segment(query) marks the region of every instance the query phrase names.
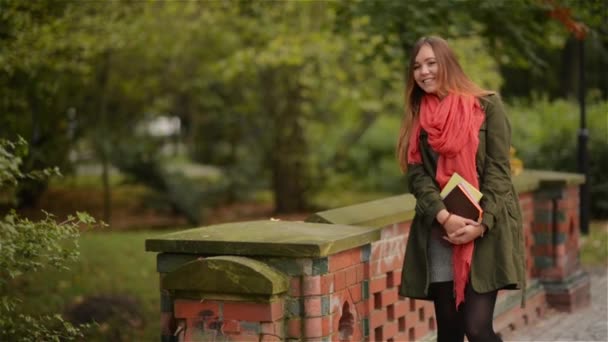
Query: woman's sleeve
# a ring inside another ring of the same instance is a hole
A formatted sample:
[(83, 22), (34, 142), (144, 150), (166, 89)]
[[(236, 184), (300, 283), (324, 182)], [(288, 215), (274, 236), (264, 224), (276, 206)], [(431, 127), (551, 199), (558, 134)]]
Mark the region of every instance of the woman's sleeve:
[(483, 195), (480, 204), (484, 212), (483, 213), (482, 223), (490, 230), (494, 227), (496, 217), (501, 207), (499, 203), (506, 198), (511, 188), (510, 154), (511, 138), (511, 128), (501, 100), (496, 94), (490, 97), (486, 110), (486, 122), (487, 126), (486, 145), (486, 153), (482, 181), (480, 185), (480, 189)]
[(413, 194), (416, 199), (416, 212), (423, 215), (425, 225), (430, 227), (437, 214), (441, 210), (446, 208), (441, 199), (439, 188), (434, 179), (425, 170), (423, 164), (408, 164), (408, 169), (407, 176), (409, 191)]

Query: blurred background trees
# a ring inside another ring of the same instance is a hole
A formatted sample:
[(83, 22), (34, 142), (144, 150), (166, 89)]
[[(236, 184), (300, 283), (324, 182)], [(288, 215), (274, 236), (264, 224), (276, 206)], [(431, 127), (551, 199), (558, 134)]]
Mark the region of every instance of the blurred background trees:
[[(574, 36), (552, 15), (558, 9), (589, 27), (585, 43), (589, 113), (598, 124), (593, 130), (591, 149), (605, 150), (606, 139), (605, 108), (608, 94), (606, 4), (601, 1), (445, 1), (253, 2), (247, 1), (73, 2), (37, 1), (32, 3), (6, 0), (0, 3), (0, 86), (4, 95), (0, 107), (0, 137), (14, 139), (18, 134), (27, 140), (32, 151), (21, 167), (25, 171), (57, 164), (67, 175), (94, 166), (103, 185), (104, 217), (109, 221), (112, 196), (110, 174), (116, 169), (129, 181), (142, 184), (155, 191), (155, 203), (185, 217), (192, 225), (204, 222), (203, 209), (268, 193), (277, 213), (296, 212), (327, 204), (318, 199), (335, 189), (369, 192), (398, 193), (406, 190), (393, 158), (393, 147), (403, 108), (404, 75), (410, 48), (421, 35), (438, 34), (448, 39), (455, 47), (467, 72), (484, 87), (501, 91), (516, 125), (514, 144), (527, 166), (575, 171), (576, 130), (578, 66)], [(48, 184), (26, 183), (19, 190), (20, 206), (34, 206)], [(551, 116), (554, 130), (541, 121), (537, 126), (518, 127), (522, 113), (537, 118)], [(543, 151), (542, 144), (551, 145), (560, 131), (560, 152)], [(550, 154), (559, 153), (571, 159), (558, 163)], [(606, 187), (606, 179), (594, 179)]]

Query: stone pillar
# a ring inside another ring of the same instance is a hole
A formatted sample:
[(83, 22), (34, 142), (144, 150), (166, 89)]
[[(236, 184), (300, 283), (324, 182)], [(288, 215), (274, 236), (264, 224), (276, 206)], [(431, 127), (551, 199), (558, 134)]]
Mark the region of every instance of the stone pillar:
[(580, 265), (579, 248), (580, 231), (579, 226), (579, 202), (578, 189), (581, 179), (573, 177), (564, 179), (550, 179), (541, 181), (540, 186), (535, 195), (535, 209), (533, 229), (534, 243), (533, 253), (534, 261), (534, 274), (544, 286), (548, 304), (558, 310), (570, 312), (590, 304), (590, 278)]
[(160, 274), (162, 339), (180, 341), (361, 341), (365, 340), (364, 319), (369, 321), (368, 297), (362, 295), (369, 287), (369, 259), (372, 242), (380, 239), (380, 230), (374, 228), (299, 222), (271, 221), (255, 221), (204, 227), (166, 235), (146, 241), (146, 250), (158, 252), (157, 267)]

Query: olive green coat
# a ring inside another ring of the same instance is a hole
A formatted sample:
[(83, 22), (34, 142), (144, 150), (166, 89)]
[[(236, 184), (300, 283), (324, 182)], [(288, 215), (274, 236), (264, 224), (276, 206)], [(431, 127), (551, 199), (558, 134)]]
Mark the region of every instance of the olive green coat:
[[(472, 287), (476, 292), (483, 293), (503, 288), (516, 289), (525, 288), (525, 271), (523, 233), (521, 213), (517, 194), (511, 179), (510, 162), (511, 130), (502, 103), (498, 95), (489, 95), (479, 99), (486, 116), (479, 133), (479, 145), (476, 157), (476, 164), (482, 198), (480, 204), (483, 210), (482, 221), (488, 228), (483, 237), (476, 239), (470, 277)], [(423, 164), (409, 164), (407, 174), (409, 189), (416, 199), (415, 214), (408, 239), (399, 294), (403, 296), (428, 300), (429, 276), (427, 248), (432, 225), (437, 224), (435, 217), (440, 210), (445, 208), (439, 194), (440, 190), (435, 178), (437, 155), (429, 146), (424, 130), (420, 136), (420, 148)]]

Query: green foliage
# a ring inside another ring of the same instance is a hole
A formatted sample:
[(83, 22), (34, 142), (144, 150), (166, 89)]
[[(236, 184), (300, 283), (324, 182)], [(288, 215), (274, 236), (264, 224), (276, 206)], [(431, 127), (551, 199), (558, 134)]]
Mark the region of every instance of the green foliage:
[(529, 96), (531, 92), (537, 91), (561, 97), (575, 94), (578, 63), (577, 43), (567, 27), (551, 13), (557, 9), (588, 29), (585, 42), (587, 51), (585, 67), (588, 87), (600, 90), (605, 98), (608, 94), (605, 85), (608, 79), (605, 72), (608, 49), (607, 26), (605, 18), (605, 3), (601, 0), (580, 1), (566, 0), (549, 2), (520, 0), (427, 1), (423, 0), (397, 1), (370, 0), (366, 1), (345, 1), (338, 4), (336, 26), (339, 31), (348, 33), (348, 26), (351, 21), (363, 18), (373, 23), (366, 28), (370, 36), (396, 37), (386, 41), (373, 51), (371, 55), (391, 59), (385, 52), (387, 46), (401, 48), (407, 55), (415, 41), (422, 36), (436, 34), (449, 39), (481, 39), (494, 60), (500, 68), (500, 72), (505, 80), (501, 92), (506, 96)]
[(580, 253), (581, 263), (586, 266), (599, 266), (606, 267), (608, 263), (608, 223), (604, 221), (591, 222), (588, 236), (581, 237), (583, 241)]
[(226, 185), (223, 179), (216, 180), (194, 179), (177, 170), (169, 170), (163, 164), (163, 158), (158, 152), (157, 144), (149, 139), (143, 138), (131, 138), (129, 143), (115, 148), (112, 157), (112, 161), (128, 179), (127, 181), (144, 184), (157, 193), (150, 201), (156, 203), (156, 207), (169, 207), (173, 212), (183, 214), (192, 225), (199, 225), (203, 218), (201, 208), (211, 206), (221, 199), (220, 193), (224, 192)]
[[(530, 104), (518, 101), (508, 108), (512, 125), (513, 137), (513, 145), (517, 151), (517, 155), (523, 160), (525, 168), (565, 171), (570, 172), (577, 172), (577, 151), (580, 122), (579, 106), (575, 103), (563, 100), (550, 101), (546, 98), (537, 98)], [(589, 138), (588, 145), (590, 165), (590, 171), (589, 180), (591, 196), (591, 216), (597, 218), (608, 217), (608, 177), (605, 171), (608, 166), (608, 128), (606, 124), (606, 114), (608, 110), (608, 103), (603, 100), (587, 107), (587, 123)]]
[[(48, 340), (52, 341), (73, 340), (83, 336), (81, 330), (63, 320), (60, 315), (51, 315), (33, 316), (21, 313), (19, 309), (21, 300), (12, 293), (13, 281), (25, 274), (36, 272), (44, 268), (62, 269), (70, 261), (75, 260), (78, 255), (77, 240), (80, 226), (94, 224), (95, 220), (85, 213), (78, 213), (74, 216), (70, 216), (58, 224), (52, 214), (46, 213), (46, 218), (35, 222), (18, 216), (12, 210), (0, 220), (0, 339), (14, 341)], [(29, 177), (38, 179), (53, 174), (51, 169), (32, 174), (24, 174), (18, 169), (28, 148), (23, 139), (13, 143), (0, 139), (0, 184), (3, 192), (18, 185), (20, 180)]]

